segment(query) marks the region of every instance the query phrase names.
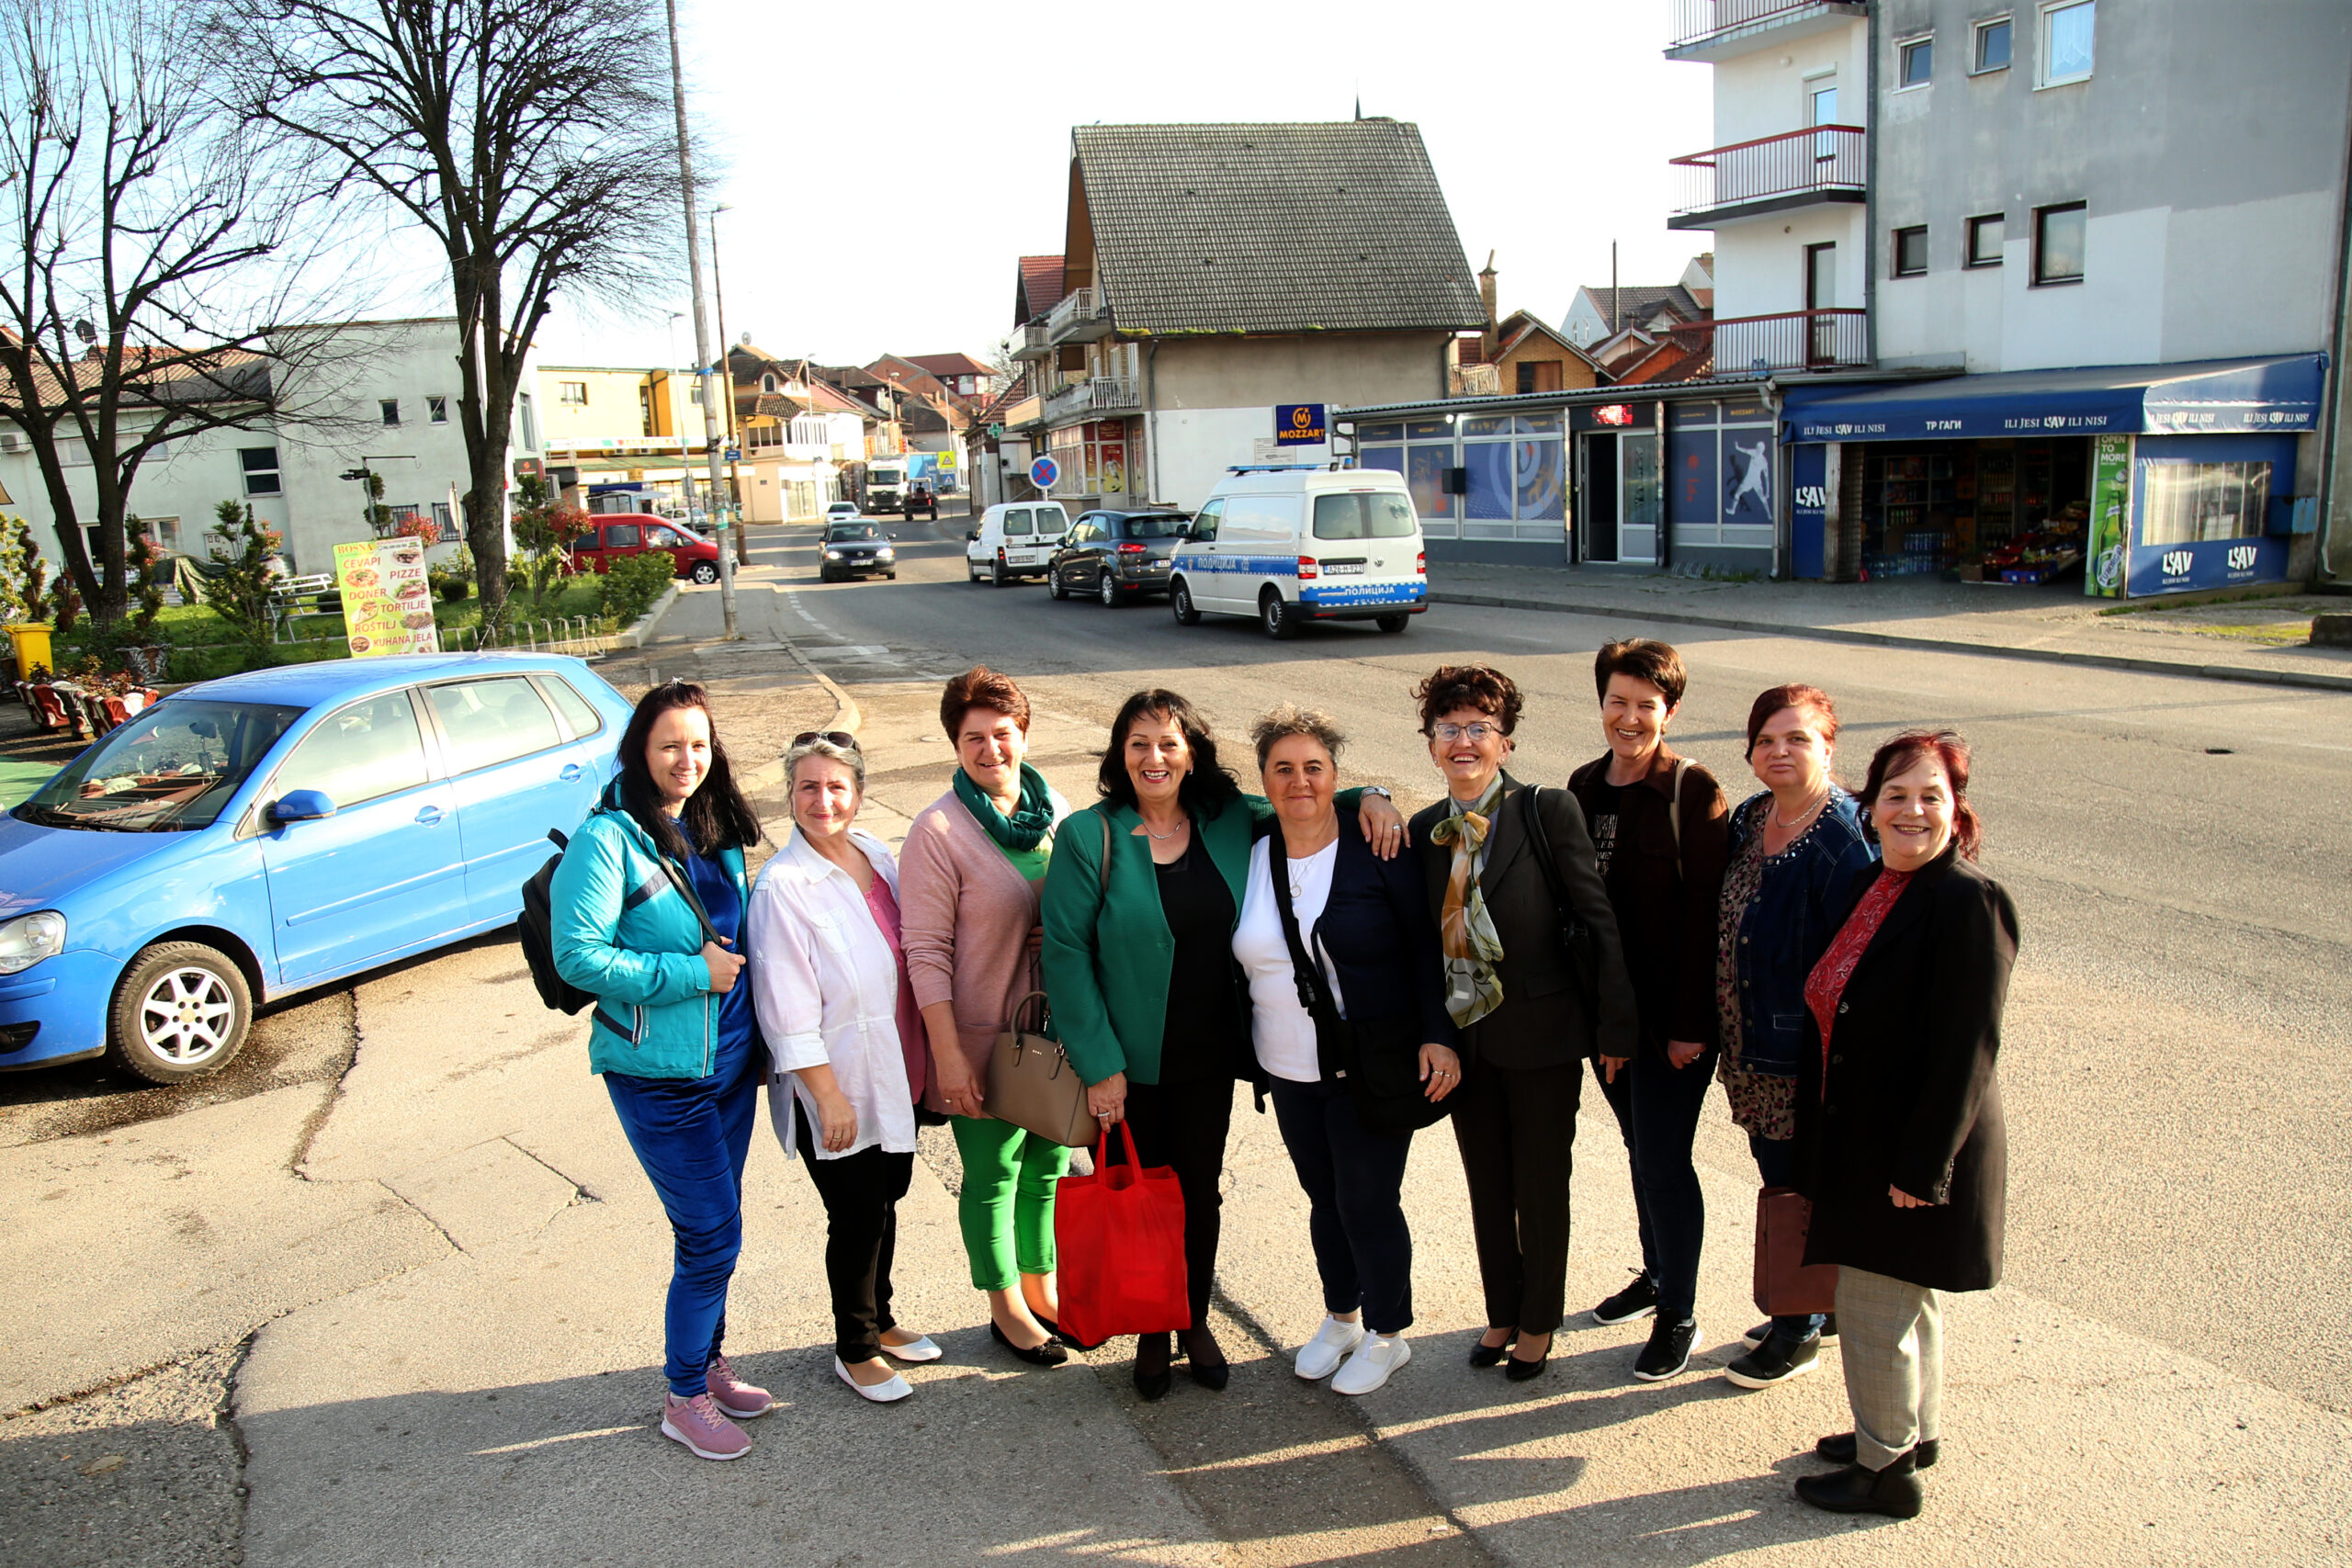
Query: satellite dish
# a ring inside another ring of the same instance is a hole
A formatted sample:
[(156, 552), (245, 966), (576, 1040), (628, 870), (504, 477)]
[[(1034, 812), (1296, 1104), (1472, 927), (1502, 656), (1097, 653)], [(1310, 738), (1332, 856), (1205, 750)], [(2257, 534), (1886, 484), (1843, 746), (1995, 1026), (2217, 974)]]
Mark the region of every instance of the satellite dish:
[(747, 347), (751, 345), (752, 341), (752, 335), (747, 331), (739, 336), (739, 345)]
[(74, 322), (74, 329), (77, 336), (86, 344), (94, 344), (97, 335), (92, 323), (85, 319)]

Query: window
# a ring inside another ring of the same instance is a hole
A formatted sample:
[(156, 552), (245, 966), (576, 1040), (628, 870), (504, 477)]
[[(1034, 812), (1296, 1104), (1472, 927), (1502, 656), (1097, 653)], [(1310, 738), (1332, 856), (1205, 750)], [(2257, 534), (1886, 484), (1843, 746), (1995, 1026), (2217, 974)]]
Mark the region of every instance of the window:
[(517, 399), (517, 413), (523, 446), (526, 452), (535, 452), (537, 448), (537, 434), (533, 400), (529, 393), (520, 393)]
[(1006, 512), (1003, 520), (1003, 533), (1008, 536), (1028, 536), (1034, 535), (1033, 514), (1031, 510), (1026, 508), (1017, 508)]
[(1932, 38), (1920, 38), (1901, 42), (1897, 46), (1897, 91), (1929, 85), (1932, 66)]
[(356, 703), (326, 717), (300, 741), (271, 784), (274, 797), (299, 789), (319, 790), (341, 809), (424, 784), (428, 770), (413, 705), (406, 692), (395, 692)]
[(379, 412), (382, 424), (389, 426), (399, 426), (401, 422), (399, 399), (387, 399), (379, 400)]
[(446, 396), (430, 395), (426, 399), (428, 422), (438, 425), (448, 423), (447, 400)]
[(776, 379), (773, 374), (766, 374), (762, 377), (762, 390), (765, 393), (775, 393), (777, 389)]
[(2093, 74), (2095, 0), (2073, 0), (2069, 3), (2044, 6), (2041, 14), (2040, 85), (2047, 86), (2087, 80)]
[(182, 533), (180, 519), (175, 516), (145, 518), (138, 520), (146, 534), (163, 551), (168, 554), (179, 553), (181, 549)]
[(594, 736), (604, 728), (604, 722), (596, 709), (564, 679), (551, 675), (543, 675), (538, 678), (543, 693), (550, 698), (574, 739)]
[(588, 402), (588, 389), (585, 381), (558, 381), (559, 404), (569, 406), (586, 406)]
[(1893, 239), (1893, 272), (1895, 276), (1922, 276), (1928, 271), (1928, 227), (1914, 226), (1894, 230)]
[(1523, 394), (1556, 392), (1563, 389), (1563, 364), (1559, 360), (1521, 361), (1515, 367), (1517, 392)]
[(604, 530), (604, 545), (606, 549), (637, 548), (642, 545), (642, 532), (639, 525), (607, 525)]
[(2005, 218), (2001, 213), (1969, 218), (1967, 221), (1967, 248), (1965, 265), (1970, 267), (1997, 266), (2002, 264)]
[(1196, 542), (1213, 541), (1216, 538), (1224, 504), (1223, 501), (1214, 501), (1204, 504), (1192, 521), (1188, 537)]
[(2272, 466), (2269, 462), (2233, 462), (2212, 463), (2147, 461), (2140, 465), (2145, 491), (2137, 544), (2151, 547), (2261, 536), (2266, 529)]
[(2086, 204), (2075, 202), (2037, 209), (2035, 214), (2033, 282), (2038, 285), (2080, 282), (2084, 276), (2086, 233)]
[(786, 433), (780, 424), (772, 423), (748, 426), (745, 432), (747, 446), (756, 448), (778, 446), (784, 444)]
[(560, 742), (553, 716), (530, 682), (519, 675), (438, 685), (427, 691), (446, 740), (452, 773), (467, 773), (554, 746)]
[(2005, 70), (2011, 63), (2011, 19), (2005, 17), (1978, 22), (1973, 28), (1972, 74)]
[(1315, 497), (1313, 529), (1314, 537), (1324, 540), (1350, 540), (1409, 537), (1418, 530), (1418, 524), (1408, 497), (1400, 492), (1352, 492)]
[(243, 473), (244, 493), (248, 496), (274, 496), (282, 493), (278, 455), (274, 446), (269, 447), (240, 449), (240, 457)]
[(438, 541), (444, 543), (455, 543), (458, 538), (453, 507), (449, 502), (432, 502), (432, 513), (438, 533)]

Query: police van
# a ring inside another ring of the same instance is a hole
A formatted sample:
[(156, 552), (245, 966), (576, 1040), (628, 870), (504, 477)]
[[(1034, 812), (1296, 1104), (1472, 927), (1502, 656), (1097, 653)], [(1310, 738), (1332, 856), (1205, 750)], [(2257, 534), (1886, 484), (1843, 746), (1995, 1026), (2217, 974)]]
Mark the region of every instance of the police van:
[(1399, 633), (1427, 606), (1426, 558), (1418, 517), (1402, 475), (1393, 470), (1341, 468), (1335, 465), (1237, 465), (1202, 504), (1178, 547), (1170, 568), (1170, 602), (1179, 625), (1195, 626), (1204, 615), (1253, 615), (1271, 637), (1289, 638), (1308, 620), (1373, 620), (1382, 632)]

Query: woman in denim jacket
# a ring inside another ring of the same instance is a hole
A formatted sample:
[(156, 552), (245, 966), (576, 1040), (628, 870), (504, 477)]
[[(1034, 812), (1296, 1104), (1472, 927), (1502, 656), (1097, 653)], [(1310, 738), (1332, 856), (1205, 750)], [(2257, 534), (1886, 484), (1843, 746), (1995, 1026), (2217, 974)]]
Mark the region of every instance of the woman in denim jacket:
[[(1804, 1036), (1804, 981), (1838, 931), (1843, 895), (1853, 874), (1877, 859), (1854, 798), (1830, 774), (1838, 721), (1828, 694), (1809, 685), (1789, 684), (1767, 690), (1755, 700), (1747, 723), (1747, 760), (1765, 787), (1731, 813), (1729, 860), (1723, 885), (1718, 942), (1717, 995), (1722, 1049), (1719, 1072), (1736, 1122), (1746, 1133), (1766, 1187), (1793, 1185), (1794, 1092)], [(1816, 1314), (1776, 1317), (1746, 1336), (1752, 1348), (1725, 1369), (1728, 1380), (1748, 1389), (1772, 1386), (1813, 1370), (1828, 1322)]]

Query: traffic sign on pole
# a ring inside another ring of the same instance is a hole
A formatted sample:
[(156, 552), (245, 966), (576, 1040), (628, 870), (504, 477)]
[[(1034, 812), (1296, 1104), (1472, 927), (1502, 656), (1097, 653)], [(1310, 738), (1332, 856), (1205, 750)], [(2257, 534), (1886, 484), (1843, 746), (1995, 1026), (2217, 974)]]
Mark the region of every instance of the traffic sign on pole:
[(1029, 473), (1033, 483), (1041, 491), (1050, 490), (1059, 477), (1058, 462), (1050, 456), (1038, 456), (1031, 464)]

